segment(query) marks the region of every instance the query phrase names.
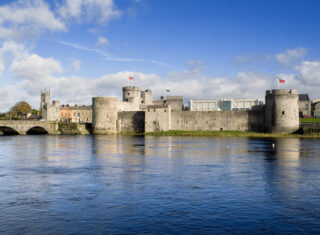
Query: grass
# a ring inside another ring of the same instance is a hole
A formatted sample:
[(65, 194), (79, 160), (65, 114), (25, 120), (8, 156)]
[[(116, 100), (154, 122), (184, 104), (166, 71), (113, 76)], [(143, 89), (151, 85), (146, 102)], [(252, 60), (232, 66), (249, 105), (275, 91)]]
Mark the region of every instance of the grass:
[(320, 118), (300, 118), (300, 120), (299, 118), (300, 122), (311, 123), (320, 123)]
[(307, 135), (299, 134), (293, 134), (271, 133), (255, 132), (237, 131), (188, 131), (176, 130), (172, 130), (170, 131), (165, 131), (153, 132), (145, 133), (145, 135), (156, 136), (197, 136), (218, 137), (255, 137), (264, 138), (285, 137), (292, 137), (296, 138), (305, 137), (320, 137), (319, 133), (308, 133)]
[(59, 122), (58, 124), (58, 128), (61, 133), (61, 134), (72, 135), (76, 135), (81, 134), (77, 127), (77, 124), (75, 123), (67, 123)]
[(121, 135), (130, 136), (143, 136), (146, 134), (144, 133), (129, 132), (121, 132)]

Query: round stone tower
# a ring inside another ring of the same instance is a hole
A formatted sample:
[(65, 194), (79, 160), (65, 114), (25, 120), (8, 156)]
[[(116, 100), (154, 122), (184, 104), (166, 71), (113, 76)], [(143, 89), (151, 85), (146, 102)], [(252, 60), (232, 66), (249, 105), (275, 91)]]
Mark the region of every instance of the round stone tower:
[(117, 124), (119, 105), (119, 99), (115, 97), (93, 97), (92, 100), (92, 122), (93, 134), (113, 134), (117, 133)]
[(133, 86), (125, 86), (127, 87), (123, 87), (123, 101), (126, 102), (130, 102), (134, 105), (140, 106), (142, 100), (141, 93), (141, 88)]
[(265, 125), (268, 132), (277, 133), (291, 133), (297, 131), (299, 128), (299, 117), (298, 94), (298, 90), (277, 89), (275, 90), (270, 90), (266, 91), (265, 104)]

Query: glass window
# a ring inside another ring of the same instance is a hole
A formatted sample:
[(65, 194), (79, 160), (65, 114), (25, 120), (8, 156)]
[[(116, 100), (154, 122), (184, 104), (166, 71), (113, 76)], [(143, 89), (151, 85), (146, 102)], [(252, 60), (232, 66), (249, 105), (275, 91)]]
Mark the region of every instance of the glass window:
[(231, 110), (231, 101), (223, 101), (222, 104), (222, 110)]

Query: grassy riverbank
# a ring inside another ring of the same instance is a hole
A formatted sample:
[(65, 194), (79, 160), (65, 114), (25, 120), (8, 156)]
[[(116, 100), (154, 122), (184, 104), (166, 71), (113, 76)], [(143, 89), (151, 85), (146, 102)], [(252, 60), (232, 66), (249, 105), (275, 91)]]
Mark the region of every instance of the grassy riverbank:
[(302, 138), (309, 137), (318, 138), (320, 137), (319, 133), (297, 134), (292, 134), (270, 133), (253, 132), (239, 131), (186, 131), (176, 130), (172, 130), (170, 131), (166, 131), (154, 132), (144, 133), (144, 135), (155, 136), (197, 136), (218, 137), (255, 137), (266, 138), (285, 137), (289, 137)]
[(300, 120), (299, 118), (300, 122), (305, 123), (320, 123), (320, 118), (300, 118)]

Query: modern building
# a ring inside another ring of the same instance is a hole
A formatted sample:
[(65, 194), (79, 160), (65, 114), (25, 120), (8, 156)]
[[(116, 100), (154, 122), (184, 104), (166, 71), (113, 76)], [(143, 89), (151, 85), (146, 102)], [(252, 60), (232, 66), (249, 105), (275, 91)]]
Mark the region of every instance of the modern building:
[(258, 99), (222, 99), (220, 100), (190, 100), (189, 104), (190, 110), (191, 111), (228, 111), (247, 110), (251, 110), (253, 106), (261, 105), (264, 103)]

